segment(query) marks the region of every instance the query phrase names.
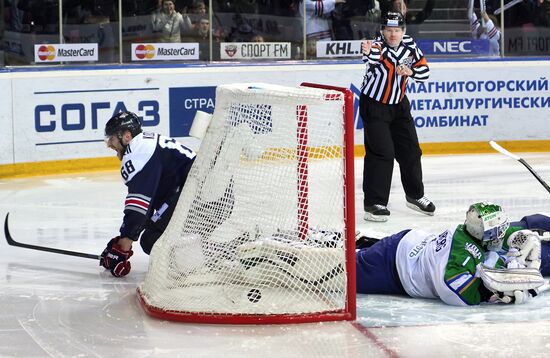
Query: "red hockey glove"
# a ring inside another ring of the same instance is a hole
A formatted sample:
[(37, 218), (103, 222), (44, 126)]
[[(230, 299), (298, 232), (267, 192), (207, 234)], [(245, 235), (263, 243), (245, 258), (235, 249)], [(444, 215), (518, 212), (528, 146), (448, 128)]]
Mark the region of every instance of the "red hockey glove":
[(102, 252), (100, 261), (100, 265), (109, 270), (113, 276), (117, 277), (121, 277), (126, 275), (130, 272), (131, 268), (131, 264), (128, 260), (133, 254), (132, 250), (125, 251), (118, 245), (119, 235), (109, 241), (106, 248)]

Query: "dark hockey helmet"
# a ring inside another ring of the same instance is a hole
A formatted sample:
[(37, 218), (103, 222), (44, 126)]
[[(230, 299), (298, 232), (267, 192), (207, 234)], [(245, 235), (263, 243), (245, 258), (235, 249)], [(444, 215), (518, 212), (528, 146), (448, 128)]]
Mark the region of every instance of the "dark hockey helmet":
[(142, 132), (141, 123), (140, 119), (135, 113), (127, 111), (123, 111), (114, 115), (113, 117), (109, 119), (105, 127), (105, 137), (107, 138), (112, 136), (116, 136), (117, 138), (121, 139), (125, 131), (130, 131), (130, 132), (134, 138), (137, 135)]
[(389, 27), (399, 27), (404, 28), (405, 26), (405, 20), (402, 14), (398, 12), (389, 12), (387, 13), (381, 17), (381, 24), (382, 28)]

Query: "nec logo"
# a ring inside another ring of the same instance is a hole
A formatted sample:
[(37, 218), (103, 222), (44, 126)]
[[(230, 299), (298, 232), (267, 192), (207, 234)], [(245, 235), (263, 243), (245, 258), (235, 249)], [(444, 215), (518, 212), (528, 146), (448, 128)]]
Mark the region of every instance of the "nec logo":
[(444, 41), (440, 42), (435, 40), (433, 43), (433, 53), (472, 53), (472, 41)]

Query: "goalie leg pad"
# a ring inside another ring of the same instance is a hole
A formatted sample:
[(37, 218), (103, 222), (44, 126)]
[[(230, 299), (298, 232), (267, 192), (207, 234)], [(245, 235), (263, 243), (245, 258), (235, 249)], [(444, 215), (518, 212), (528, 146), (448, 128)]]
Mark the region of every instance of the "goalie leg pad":
[(482, 280), (485, 287), (494, 292), (500, 292), (535, 289), (541, 286), (545, 283), (544, 279), (540, 272), (535, 268), (500, 269), (490, 268), (483, 265), (478, 265), (478, 275)]
[(345, 277), (344, 273), (345, 259), (343, 249), (332, 248), (314, 247), (298, 242), (283, 241), (275, 238), (265, 238), (249, 243), (243, 244), (237, 248), (237, 257), (244, 272), (244, 278), (247, 282), (270, 287), (284, 286), (294, 288), (298, 288), (306, 286), (314, 286), (320, 289), (339, 291), (345, 290)]

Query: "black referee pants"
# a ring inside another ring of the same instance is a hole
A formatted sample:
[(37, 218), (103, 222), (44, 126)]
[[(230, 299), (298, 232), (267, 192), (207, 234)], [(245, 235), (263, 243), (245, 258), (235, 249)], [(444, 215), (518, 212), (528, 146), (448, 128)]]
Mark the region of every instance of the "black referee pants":
[(391, 105), (384, 104), (362, 94), (360, 100), (360, 112), (364, 127), (365, 151), (363, 178), (364, 205), (368, 206), (376, 204), (387, 205), (388, 203), (393, 171), (394, 159), (398, 162), (401, 174), (401, 181), (406, 195), (415, 199), (421, 198), (424, 194), (424, 189), (422, 178), (421, 157), (422, 153), (419, 144), (415, 126), (410, 110), (410, 104), (406, 96), (399, 104)]

